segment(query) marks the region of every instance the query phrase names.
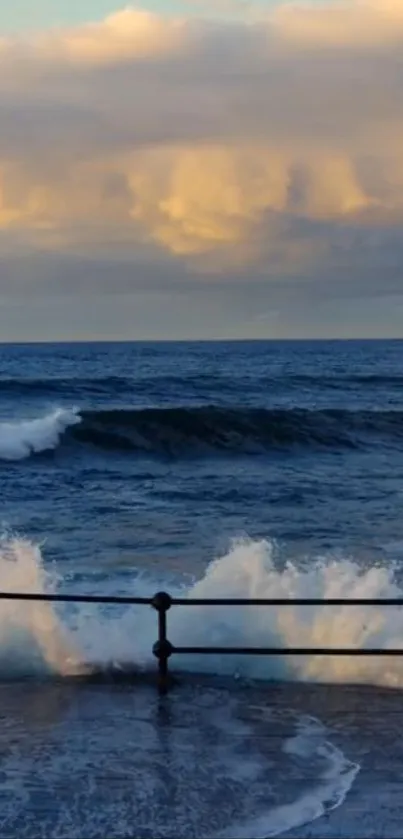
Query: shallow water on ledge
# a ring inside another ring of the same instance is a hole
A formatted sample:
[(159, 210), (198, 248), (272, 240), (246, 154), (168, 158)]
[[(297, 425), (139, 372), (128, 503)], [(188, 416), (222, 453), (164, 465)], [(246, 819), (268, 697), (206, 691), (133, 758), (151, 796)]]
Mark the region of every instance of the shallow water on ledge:
[[(96, 684), (82, 680), (0, 683), (0, 836), (76, 839), (79, 834), (88, 837), (138, 837), (144, 839), (207, 837), (258, 838), (280, 835), (308, 836), (314, 821), (320, 834), (331, 822), (330, 812), (343, 820), (343, 835), (349, 836), (349, 814), (364, 776), (366, 784), (371, 779), (380, 796), (388, 791), (392, 819), (394, 806), (400, 806), (403, 757), (403, 706), (401, 693), (371, 688), (239, 683), (200, 676), (182, 677), (167, 697), (160, 698), (152, 684), (137, 679), (134, 683)], [(369, 798), (366, 811), (374, 805)]]

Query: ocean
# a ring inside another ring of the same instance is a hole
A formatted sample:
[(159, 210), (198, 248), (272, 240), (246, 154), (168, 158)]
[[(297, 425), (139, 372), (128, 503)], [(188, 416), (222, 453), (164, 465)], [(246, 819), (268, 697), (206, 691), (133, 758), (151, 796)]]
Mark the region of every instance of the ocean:
[[(0, 355), (0, 496), (1, 502), (0, 589), (4, 591), (53, 592), (150, 596), (163, 587), (171, 593), (198, 597), (403, 598), (403, 342), (395, 341), (132, 343), (2, 345)], [(120, 837), (142, 839), (244, 837), (403, 837), (403, 748), (402, 721), (403, 658), (189, 656), (170, 659), (176, 682), (167, 697), (159, 697), (155, 685), (156, 613), (149, 607), (0, 602), (0, 838), (61, 839)], [(173, 608), (168, 615), (168, 636), (173, 643), (189, 645), (403, 647), (403, 610), (398, 607), (183, 607)]]

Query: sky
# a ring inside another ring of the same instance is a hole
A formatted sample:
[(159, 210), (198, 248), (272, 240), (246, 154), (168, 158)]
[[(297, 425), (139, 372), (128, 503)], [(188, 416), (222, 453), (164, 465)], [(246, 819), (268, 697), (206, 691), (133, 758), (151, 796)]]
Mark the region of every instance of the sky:
[[(33, 31), (58, 26), (66, 26), (99, 20), (123, 8), (119, 0), (15, 0), (0, 5), (0, 32), (19, 33), (29, 30)], [(170, 16), (183, 14), (195, 17), (222, 17), (230, 19), (240, 15), (251, 5), (248, 0), (200, 0), (143, 0), (141, 8), (152, 12)], [(275, 5), (276, 0), (259, 0), (254, 5), (260, 10), (267, 10)], [(324, 0), (313, 0), (315, 4)]]
[(171, 0), (155, 0), (130, 7), (106, 0), (18, 0), (0, 6), (0, 341), (115, 339), (403, 337), (403, 0), (284, 0)]
[[(115, 0), (13, 0), (13, 2), (3, 2), (0, 7), (0, 28), (1, 32), (17, 33), (29, 30), (39, 30), (57, 26), (65, 26), (100, 20), (110, 14), (121, 9), (123, 5)], [(142, 4), (142, 8), (155, 12), (167, 13), (171, 15), (184, 10), (184, 4), (179, 0), (145, 0)]]

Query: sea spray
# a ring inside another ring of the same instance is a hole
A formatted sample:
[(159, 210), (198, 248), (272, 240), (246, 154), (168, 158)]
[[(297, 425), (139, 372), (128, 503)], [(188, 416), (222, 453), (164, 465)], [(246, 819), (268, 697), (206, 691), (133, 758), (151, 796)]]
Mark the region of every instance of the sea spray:
[[(338, 607), (320, 606), (236, 607), (184, 607), (173, 611), (170, 617), (170, 635), (172, 642), (180, 644), (185, 638), (187, 645), (206, 644), (291, 647), (298, 646), (312, 647), (381, 648), (403, 648), (403, 608), (387, 606), (347, 606)], [(403, 594), (396, 581), (393, 568), (388, 566), (364, 569), (351, 559), (312, 559), (298, 565), (289, 561), (282, 568), (275, 562), (273, 544), (267, 541), (244, 541), (235, 542), (227, 555), (209, 565), (203, 578), (189, 590), (189, 597), (202, 598), (226, 597), (231, 598), (339, 598), (344, 599), (403, 598)], [(187, 660), (186, 666), (239, 674), (255, 678), (275, 678), (323, 682), (360, 682), (403, 687), (403, 658), (327, 656), (259, 657), (218, 656)]]
[[(173, 607), (168, 614), (168, 637), (176, 645), (276, 646), (284, 649), (293, 646), (363, 648), (403, 648), (403, 607), (346, 605), (339, 607), (321, 606), (183, 606)], [(173, 589), (162, 577), (152, 580), (144, 574), (135, 578), (130, 592), (143, 596), (152, 595), (157, 588), (166, 586), (172, 594), (200, 598), (325, 598), (358, 599), (403, 597), (392, 567), (378, 565), (364, 570), (353, 559), (311, 558), (300, 563), (288, 562), (281, 567), (271, 541), (236, 541), (227, 554), (211, 563), (200, 580), (190, 587)], [(223, 656), (212, 655), (172, 656), (170, 668), (253, 678), (321, 682), (358, 683), (403, 687), (403, 658), (383, 656), (358, 657), (317, 655), (307, 656)], [(104, 620), (100, 612), (79, 613), (76, 626), (81, 646), (91, 660), (130, 661), (142, 666), (156, 667), (151, 650), (156, 637), (157, 624), (155, 611), (142, 607), (129, 607), (118, 618), (108, 617), (108, 629), (101, 631), (100, 622)]]
[[(80, 673), (85, 667), (69, 632), (59, 618), (52, 603), (36, 601), (5, 600), (0, 600), (0, 673), (2, 677), (41, 674), (48, 672), (64, 676)], [(1, 537), (0, 542), (0, 588), (2, 592), (33, 593), (45, 594), (53, 592), (58, 581), (55, 571), (45, 570), (42, 558), (40, 547), (25, 539)]]
[[(31, 667), (30, 660), (40, 655), (43, 666), (62, 674), (84, 672), (93, 666), (107, 668), (116, 663), (155, 668), (152, 648), (157, 632), (156, 613), (150, 606), (106, 607), (80, 604), (70, 611), (63, 610), (63, 621), (52, 603), (0, 602), (0, 621), (1, 633), (0, 668), (9, 667), (11, 659), (19, 669)], [(173, 606), (168, 615), (168, 635), (173, 644), (243, 646), (381, 648), (403, 648), (403, 609), (395, 606), (346, 606), (339, 607), (319, 606), (240, 607), (226, 606)], [(203, 598), (340, 598), (344, 599), (403, 598), (392, 567), (378, 565), (365, 570), (351, 559), (312, 559), (299, 564), (288, 562), (281, 568), (270, 541), (236, 541), (227, 554), (211, 563), (200, 580), (191, 586), (172, 588), (162, 576), (157, 579), (134, 573), (132, 583), (125, 578), (125, 594), (151, 596), (157, 588), (166, 587), (175, 595)], [(373, 656), (360, 658), (344, 656), (221, 656), (213, 654), (202, 656), (172, 656), (170, 668), (254, 678), (320, 682), (357, 683), (403, 687), (403, 657)], [(40, 548), (26, 540), (15, 538), (1, 543), (0, 564), (3, 591), (39, 591), (66, 590), (67, 583), (45, 568)], [(94, 593), (90, 577), (86, 584), (80, 583), (80, 592)]]

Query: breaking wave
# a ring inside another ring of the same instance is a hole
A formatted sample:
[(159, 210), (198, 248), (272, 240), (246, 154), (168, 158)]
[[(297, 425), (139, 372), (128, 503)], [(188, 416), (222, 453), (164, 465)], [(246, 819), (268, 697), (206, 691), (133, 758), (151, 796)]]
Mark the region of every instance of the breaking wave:
[[(3, 678), (10, 674), (31, 674), (41, 669), (65, 676), (87, 674), (95, 667), (129, 666), (156, 671), (152, 648), (156, 635), (156, 613), (145, 606), (108, 608), (82, 604), (62, 612), (50, 603), (0, 600), (0, 674)], [(403, 608), (396, 606), (292, 606), (282, 607), (184, 606), (171, 609), (168, 621), (168, 635), (173, 644), (200, 645), (243, 646), (381, 648), (403, 648)], [(229, 552), (208, 566), (203, 577), (192, 585), (171, 590), (171, 594), (200, 598), (311, 598), (372, 599), (403, 598), (403, 593), (390, 566), (362, 569), (352, 560), (332, 561), (311, 559), (308, 565), (300, 567), (292, 563), (278, 569), (273, 545), (266, 541), (243, 541), (235, 543)], [(358, 658), (343, 656), (224, 656), (213, 655), (173, 657), (172, 668), (191, 671), (268, 680), (343, 683), (363, 683), (403, 688), (403, 657), (369, 656)], [(67, 582), (57, 575), (53, 567), (46, 567), (39, 547), (26, 540), (14, 538), (0, 542), (0, 568), (3, 591), (48, 592), (66, 588)], [(137, 576), (134, 572), (131, 584), (126, 581), (125, 594), (152, 596), (166, 581)]]
[(45, 416), (33, 419), (29, 419), (13, 422), (0, 422), (0, 460), (21, 460), (33, 454), (56, 448), (63, 434), (69, 426), (75, 425), (81, 421), (77, 409), (57, 409)]
[(403, 439), (403, 411), (382, 411), (334, 409), (308, 410), (299, 408), (281, 409), (248, 408), (238, 407), (228, 408), (212, 405), (203, 407), (180, 407), (98, 410), (81, 412), (76, 408), (59, 408), (40, 418), (0, 423), (0, 460), (20, 460), (32, 454), (56, 448), (62, 440), (67, 444), (79, 444), (105, 450), (175, 456), (197, 455), (213, 451), (248, 454), (259, 454), (275, 449), (289, 449), (295, 447), (330, 449), (345, 448), (364, 448), (380, 438), (386, 443), (400, 445)]

